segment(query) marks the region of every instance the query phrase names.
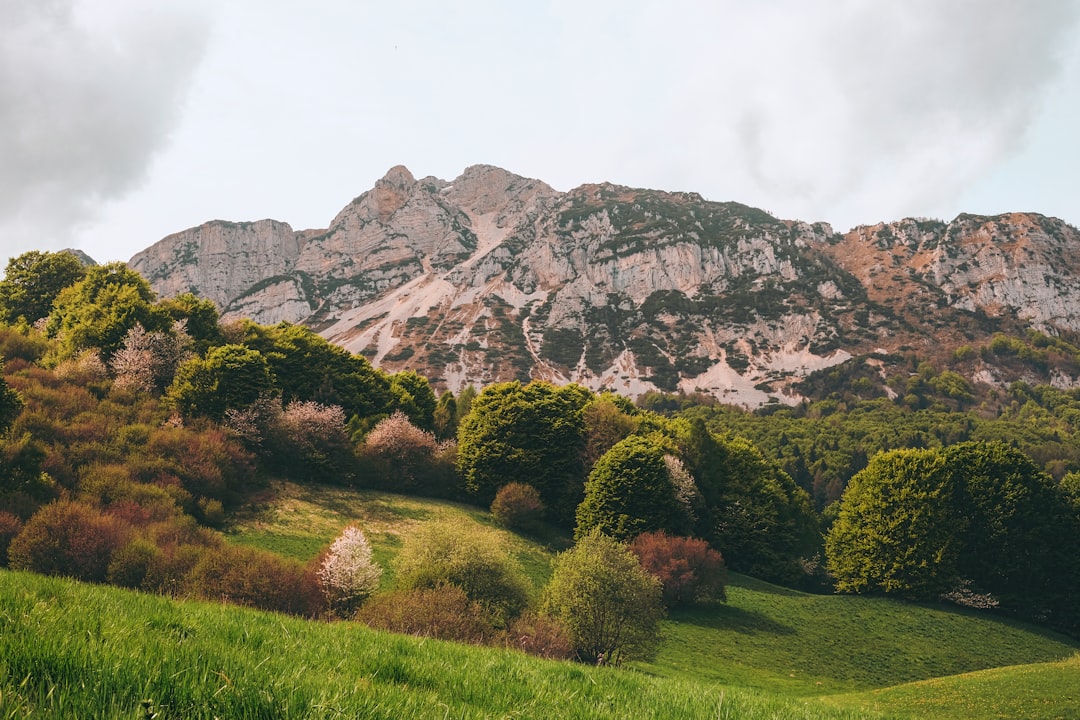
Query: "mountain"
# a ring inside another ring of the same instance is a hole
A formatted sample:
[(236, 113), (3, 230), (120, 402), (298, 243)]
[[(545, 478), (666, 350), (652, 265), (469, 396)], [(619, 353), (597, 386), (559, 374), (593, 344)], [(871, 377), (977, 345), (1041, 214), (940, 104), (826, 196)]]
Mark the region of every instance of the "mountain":
[[(1050, 337), (1080, 334), (1080, 231), (1057, 219), (1022, 212), (992, 217), (961, 215), (951, 222), (909, 219), (836, 233), (828, 224), (785, 220), (740, 203), (706, 201), (699, 195), (591, 183), (565, 192), (495, 167), (477, 165), (450, 182), (431, 177), (418, 179), (398, 165), (338, 213), (326, 229), (298, 231), (273, 219), (242, 223), (215, 221), (168, 236), (129, 261), (164, 297), (190, 291), (217, 302), (226, 318), (249, 317), (262, 324), (284, 321), (308, 324), (329, 339), (389, 370), (413, 368), (452, 390), (501, 380), (539, 378), (637, 394), (653, 389), (700, 391), (743, 405), (800, 401), (799, 381), (813, 372), (855, 360), (884, 378), (909, 354), (942, 358), (960, 345), (986, 343), (994, 333), (1021, 334), (1032, 329)], [(1000, 385), (1020, 375), (976, 359), (963, 368), (971, 379)], [(1080, 383), (1080, 374), (1055, 370), (1050, 380), (1067, 387)]]

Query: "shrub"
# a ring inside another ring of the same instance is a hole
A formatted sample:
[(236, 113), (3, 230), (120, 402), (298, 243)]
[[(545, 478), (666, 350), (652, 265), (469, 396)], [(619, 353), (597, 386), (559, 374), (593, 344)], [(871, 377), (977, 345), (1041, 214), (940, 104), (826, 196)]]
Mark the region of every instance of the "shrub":
[(600, 664), (619, 664), (624, 660), (652, 658), (659, 647), (658, 624), (663, 612), (660, 581), (642, 569), (635, 555), (624, 545), (594, 529), (581, 538), (574, 547), (558, 556), (551, 580), (545, 591), (544, 612), (562, 621), (568, 629), (577, 657), (582, 661)]
[(107, 515), (80, 503), (68, 501), (59, 501), (43, 507), (26, 523), (23, 529), (11, 542), (8, 552), (11, 568), (51, 575), (62, 575), (93, 582), (104, 582), (107, 578), (107, 570), (112, 554), (126, 543), (131, 531), (130, 526), (119, 518)]
[(160, 561), (161, 551), (154, 543), (144, 538), (136, 538), (117, 550), (113, 555), (107, 570), (107, 580), (111, 584), (134, 589), (144, 588), (144, 583), (152, 567)]
[(554, 618), (527, 611), (513, 621), (503, 635), (505, 647), (520, 650), (529, 654), (550, 659), (568, 659), (574, 657), (574, 647), (568, 630), (563, 624)]
[(724, 588), (725, 570), (722, 556), (703, 540), (684, 537), (670, 536), (662, 532), (640, 534), (630, 546), (631, 551), (637, 556), (642, 567), (662, 582), (662, 597), (669, 608), (698, 602), (703, 603), (727, 599)]
[(538, 492), (533, 486), (523, 483), (512, 482), (502, 487), (497, 493), (491, 505), (490, 511), (499, 524), (510, 529), (527, 531), (536, 529), (543, 515), (545, 508)]
[(6, 567), (8, 564), (8, 548), (13, 538), (17, 536), (23, 528), (23, 524), (19, 517), (11, 513), (4, 511), (0, 511), (0, 567)]
[(528, 586), (518, 566), (511, 558), (502, 537), (495, 531), (466, 528), (451, 522), (426, 524), (408, 538), (397, 559), (396, 572), (398, 586), (405, 589), (435, 588), (444, 585), (453, 585), (461, 589), (471, 601), (479, 603), (493, 616), (495, 622), (503, 627), (528, 604)]
[(303, 564), (254, 548), (231, 545), (223, 545), (217, 548), (205, 550), (187, 578), (187, 590), (206, 599), (219, 600), (269, 610), (309, 616), (317, 615), (322, 610), (321, 593), (317, 586), (311, 587), (312, 578)]
[(479, 603), (470, 600), (462, 589), (453, 585), (444, 584), (428, 588), (415, 588), (376, 595), (358, 611), (357, 620), (373, 628), (387, 631), (476, 644), (482, 644), (496, 635), (488, 613)]
[(348, 526), (331, 545), (318, 568), (317, 575), (331, 612), (344, 617), (352, 615), (377, 588), (382, 574), (382, 568), (373, 560), (371, 547), (362, 531), (354, 526)]
[(415, 426), (403, 412), (395, 411), (391, 416), (380, 420), (365, 438), (361, 454), (371, 464), (376, 485), (395, 492), (416, 493), (449, 498), (455, 494), (457, 481), (455, 467), (458, 446), (451, 440), (439, 442), (434, 435)]

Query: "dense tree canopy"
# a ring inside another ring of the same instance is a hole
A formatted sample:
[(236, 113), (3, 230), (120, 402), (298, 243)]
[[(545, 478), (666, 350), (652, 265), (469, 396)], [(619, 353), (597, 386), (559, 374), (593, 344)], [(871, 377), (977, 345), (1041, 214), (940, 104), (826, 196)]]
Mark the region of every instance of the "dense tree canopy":
[(83, 278), (87, 269), (76, 256), (68, 252), (48, 252), (30, 251), (8, 261), (4, 277), (0, 284), (0, 321), (15, 323), (21, 321), (31, 324), (49, 315), (54, 301), (61, 291)]
[(880, 591), (928, 600), (953, 589), (966, 588), (998, 598), (1003, 606), (1033, 617), (1052, 617), (1064, 626), (1077, 621), (1071, 599), (1080, 588), (1080, 527), (1067, 494), (1020, 451), (1003, 444), (967, 442), (939, 450), (900, 450), (878, 455), (852, 481), (842, 499), (836, 521), (828, 535), (826, 546), (829, 566), (837, 580), (837, 589), (855, 592)]
[(204, 358), (194, 358), (181, 365), (168, 392), (170, 400), (183, 415), (191, 417), (203, 416), (218, 420), (223, 418), (227, 410), (238, 410), (250, 406), (260, 398), (271, 393), (273, 389), (273, 379), (264, 356), (259, 352), (241, 345), (223, 345), (210, 350)]
[(581, 538), (595, 528), (620, 541), (629, 542), (641, 533), (659, 530), (678, 532), (683, 519), (664, 457), (664, 448), (647, 439), (639, 436), (630, 436), (616, 444), (597, 461), (585, 484), (585, 497), (578, 507), (575, 536)]
[(166, 330), (173, 324), (167, 314), (154, 307), (155, 294), (145, 279), (122, 263), (115, 262), (89, 268), (84, 278), (60, 292), (54, 303), (48, 326), (49, 335), (59, 337), (65, 356), (72, 356), (86, 349), (100, 350), (104, 360), (108, 362), (114, 352), (120, 348), (127, 332), (137, 324), (149, 331)]
[(512, 481), (529, 483), (539, 491), (547, 507), (561, 517), (569, 519), (581, 498), (584, 474), (581, 457), (584, 440), (582, 410), (592, 395), (578, 386), (556, 387), (544, 382), (533, 382), (523, 386), (517, 381), (488, 386), (473, 402), (471, 411), (459, 427), (458, 465), (466, 489), (482, 503), (489, 504), (499, 488)]

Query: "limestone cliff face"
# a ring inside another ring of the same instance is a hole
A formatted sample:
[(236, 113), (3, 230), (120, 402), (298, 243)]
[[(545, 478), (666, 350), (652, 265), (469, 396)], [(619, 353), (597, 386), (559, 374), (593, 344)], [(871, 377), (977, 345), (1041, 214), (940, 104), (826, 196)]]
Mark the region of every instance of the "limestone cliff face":
[(465, 384), (535, 377), (637, 394), (652, 389), (702, 391), (745, 405), (799, 400), (791, 385), (806, 374), (861, 354), (959, 343), (975, 332), (1037, 328), (1050, 333), (1080, 331), (1080, 233), (1059, 220), (1018, 213), (991, 218), (962, 215), (952, 222), (906, 220), (837, 234), (827, 225), (782, 220), (738, 203), (709, 202), (692, 193), (670, 193), (596, 183), (561, 193), (541, 182), (483, 165), (470, 167), (453, 181), (415, 177), (400, 165), (349, 204), (324, 229), (299, 231), (271, 220), (239, 224), (216, 221), (163, 239), (130, 261), (165, 296), (191, 291), (214, 300), (227, 316), (248, 316), (261, 323), (307, 322), (331, 340), (391, 370), (415, 368), (455, 391)]

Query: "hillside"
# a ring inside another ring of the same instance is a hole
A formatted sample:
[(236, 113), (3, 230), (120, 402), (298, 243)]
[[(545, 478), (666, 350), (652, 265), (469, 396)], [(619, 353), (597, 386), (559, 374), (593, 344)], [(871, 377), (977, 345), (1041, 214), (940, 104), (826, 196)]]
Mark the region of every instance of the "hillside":
[[(135, 717), (146, 707), (163, 718), (372, 717), (717, 718), (995, 717), (1006, 706), (1012, 718), (1060, 716), (1071, 686), (1058, 682), (1073, 666), (1077, 645), (1059, 636), (976, 614), (877, 599), (807, 595), (734, 575), (727, 605), (677, 614), (666, 622), (660, 658), (623, 670), (541, 660), (515, 652), (378, 633), (356, 624), (307, 621), (213, 603), (187, 602), (0, 569), (0, 712), (6, 717)], [(488, 514), (452, 503), (322, 486), (283, 485), (257, 497), (230, 530), (228, 538), (265, 547), (292, 547), (297, 558), (306, 556), (348, 522), (359, 518), (372, 534), (384, 562), (393, 557), (401, 535), (423, 523), (452, 517), (465, 524), (489, 525)], [(536, 567), (552, 556), (550, 547), (513, 535), (521, 558), (531, 557)], [(939, 678), (982, 668), (991, 669), (974, 677)]]
[[(392, 371), (412, 367), (455, 393), (468, 383), (534, 378), (612, 389), (635, 397), (649, 390), (704, 392), (738, 404), (796, 403), (806, 391), (793, 385), (809, 374), (857, 357), (883, 382), (907, 352), (942, 360), (960, 345), (985, 345), (996, 332), (1021, 336), (1026, 329), (1073, 338), (1080, 329), (1080, 232), (1060, 220), (1022, 212), (992, 217), (962, 215), (950, 222), (909, 219), (838, 233), (826, 224), (777, 219), (764, 211), (732, 202), (710, 202), (697, 195), (596, 184), (564, 192), (491, 166), (473, 166), (451, 182), (429, 177), (418, 180), (399, 166), (346, 206), (325, 229), (294, 231), (288, 224), (269, 220), (240, 223), (215, 221), (168, 236), (129, 261), (165, 297), (190, 291), (215, 301), (228, 317), (306, 323), (334, 342)], [(1080, 368), (1015, 368), (990, 358), (963, 369), (969, 380), (999, 387), (1017, 379), (1075, 387)]]

